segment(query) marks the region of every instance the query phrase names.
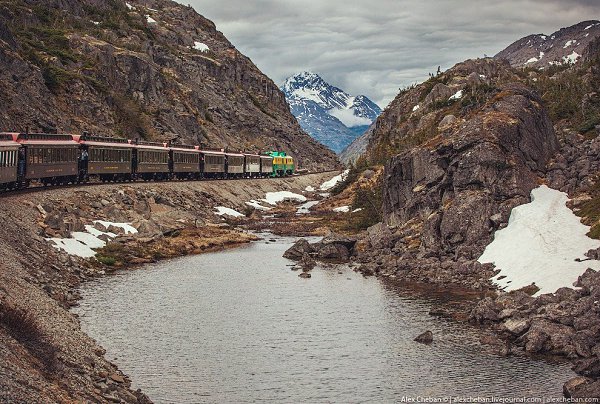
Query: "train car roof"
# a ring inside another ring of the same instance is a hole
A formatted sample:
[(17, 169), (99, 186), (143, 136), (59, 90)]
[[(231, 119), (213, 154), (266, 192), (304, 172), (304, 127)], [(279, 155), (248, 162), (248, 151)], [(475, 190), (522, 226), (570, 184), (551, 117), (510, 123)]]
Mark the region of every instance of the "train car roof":
[(1, 133), (0, 134), (0, 146), (7, 147), (19, 147), (20, 145), (19, 143), (15, 141), (16, 135), (19, 135), (15, 133), (11, 133), (3, 132)]
[(244, 154), (232, 152), (226, 152), (223, 154), (227, 154), (225, 155), (229, 156), (244, 157)]
[(135, 146), (127, 139), (123, 138), (117, 138), (102, 136), (90, 135), (87, 134), (79, 136), (75, 135), (74, 138), (81, 144), (95, 146), (117, 147), (126, 148), (131, 148)]
[(199, 150), (200, 152), (204, 154), (221, 155), (225, 156), (225, 152), (221, 151), (205, 150)]
[(118, 143), (104, 142), (85, 140), (81, 140), (79, 143), (84, 145), (95, 146), (113, 147), (118, 148), (133, 148), (136, 146), (135, 145), (128, 143)]
[(260, 155), (259, 157), (263, 159), (267, 159), (271, 160), (274, 158), (271, 156)]
[(198, 148), (197, 146), (193, 147), (186, 148), (184, 147), (179, 147), (177, 145), (169, 147), (170, 151), (171, 150), (182, 152), (195, 153), (199, 153), (201, 152)]
[(71, 134), (56, 134), (34, 133), (19, 133), (17, 134), (12, 134), (15, 141), (24, 145), (34, 145), (57, 146), (73, 146), (75, 147), (79, 145), (77, 137)]
[(251, 153), (244, 153), (244, 156), (259, 157), (260, 157), (260, 155)]
[(130, 145), (134, 148), (141, 149), (148, 149), (152, 150), (163, 151), (168, 152), (169, 150), (170, 149), (165, 146), (151, 145), (147, 145), (141, 144), (143, 145), (136, 144), (132, 144)]

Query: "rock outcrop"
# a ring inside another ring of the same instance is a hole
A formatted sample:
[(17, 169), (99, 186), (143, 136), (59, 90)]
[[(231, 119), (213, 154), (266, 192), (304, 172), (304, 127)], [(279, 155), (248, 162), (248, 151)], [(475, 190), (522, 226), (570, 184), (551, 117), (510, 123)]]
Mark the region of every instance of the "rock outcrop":
[(600, 296), (600, 273), (588, 269), (575, 284), (579, 289), (562, 288), (553, 293), (532, 297), (520, 290), (501, 294), (494, 298), (489, 297), (480, 301), (471, 313), (470, 320), (476, 323), (489, 325), (511, 343), (513, 353), (524, 352), (532, 354), (542, 353), (565, 356), (573, 361), (573, 370), (581, 376), (566, 383), (565, 390), (567, 397), (600, 397), (600, 384), (597, 380), (600, 376), (600, 307), (598, 303)]
[(193, 8), (168, 0), (84, 0), (51, 0), (42, 5), (30, 0), (3, 3), (0, 9), (0, 102), (0, 129), (19, 131), (55, 131), (80, 133), (86, 131), (103, 135), (164, 140), (259, 152), (274, 149), (286, 150), (297, 159), (301, 167), (316, 169), (331, 168), (337, 164), (335, 155), (304, 133), (291, 113), (284, 96), (275, 83), (260, 72), (250, 59), (240, 53), (209, 20), (196, 13)]
[(515, 84), (504, 86), (494, 101), (475, 116), (456, 125), (428, 143), (393, 158), (386, 166), (383, 191), (383, 210), (386, 224), (394, 226), (402, 225), (410, 221), (417, 221), (422, 226), (420, 252), (433, 252), (472, 259), (482, 252), (500, 223), (506, 222), (512, 208), (527, 201), (530, 192), (537, 184), (538, 177), (543, 173), (547, 162), (558, 147), (552, 124), (537, 95), (523, 86)]

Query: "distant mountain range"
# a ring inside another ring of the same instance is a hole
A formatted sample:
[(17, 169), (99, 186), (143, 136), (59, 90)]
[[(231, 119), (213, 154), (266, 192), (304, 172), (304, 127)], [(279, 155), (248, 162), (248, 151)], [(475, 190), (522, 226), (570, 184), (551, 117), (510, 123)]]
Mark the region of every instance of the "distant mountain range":
[(315, 139), (337, 153), (339, 153), (355, 139), (364, 133), (381, 112), (381, 108), (364, 95), (353, 96), (338, 88), (329, 84), (317, 74), (309, 72), (303, 72), (287, 78), (281, 89), (285, 95), (292, 113), (297, 119), (303, 129)]
[(589, 44), (600, 35), (600, 21), (596, 20), (590, 20), (581, 22), (572, 26), (561, 29), (549, 35), (540, 34), (530, 35), (516, 41), (505, 49), (498, 53), (494, 58), (506, 59), (514, 67), (528, 67), (543, 68), (552, 65), (572, 64), (576, 62), (584, 53)]

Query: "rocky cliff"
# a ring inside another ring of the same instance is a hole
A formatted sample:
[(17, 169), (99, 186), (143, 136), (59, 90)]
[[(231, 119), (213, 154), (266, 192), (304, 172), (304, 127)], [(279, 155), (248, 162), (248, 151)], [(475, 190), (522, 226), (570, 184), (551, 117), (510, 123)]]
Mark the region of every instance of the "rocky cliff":
[(538, 177), (544, 170), (545, 164), (556, 150), (558, 145), (551, 122), (546, 111), (541, 105), (541, 99), (529, 89), (519, 85), (509, 85), (499, 88), (499, 93), (485, 105), (479, 113), (453, 122), (436, 137), (422, 145), (395, 157), (387, 164), (384, 181), (383, 210), (386, 223), (393, 225), (401, 225), (411, 220), (422, 221), (423, 231), (420, 248), (424, 251), (438, 251), (468, 258), (475, 258), (491, 240), (493, 232), (500, 223), (506, 222), (511, 209), (527, 200), (530, 192), (538, 184)]
[(4, 106), (0, 112), (0, 127), (4, 130), (30, 130), (77, 132), (88, 131), (101, 134), (158, 140), (174, 139), (179, 141), (217, 147), (263, 151), (274, 148), (286, 150), (297, 158), (301, 166), (315, 169), (334, 166), (337, 160), (331, 152), (304, 133), (290, 112), (284, 96), (274, 83), (265, 76), (218, 31), (213, 23), (195, 12), (192, 8), (167, 0), (82, 0), (53, 0), (41, 3), (33, 0), (0, 1), (0, 102)]

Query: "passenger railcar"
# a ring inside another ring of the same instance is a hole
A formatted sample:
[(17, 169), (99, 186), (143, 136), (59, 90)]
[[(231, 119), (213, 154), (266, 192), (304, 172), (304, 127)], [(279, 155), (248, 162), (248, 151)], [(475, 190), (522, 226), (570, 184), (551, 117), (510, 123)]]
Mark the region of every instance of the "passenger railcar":
[(244, 155), (239, 153), (232, 153), (226, 152), (226, 171), (227, 175), (231, 178), (242, 178), (244, 175)]
[(273, 172), (273, 158), (270, 156), (261, 155), (260, 158), (260, 169), (261, 177), (267, 177), (272, 176)]
[(161, 180), (168, 179), (170, 175), (169, 149), (167, 148), (165, 143), (147, 142), (134, 142), (132, 164), (135, 171), (135, 176), (146, 181), (153, 180)]
[(51, 185), (73, 183), (79, 181), (79, 143), (74, 139), (73, 135), (63, 134), (31, 134), (27, 133), (17, 135), (15, 140), (23, 147), (25, 156), (26, 166), (24, 174), (25, 181), (37, 180), (46, 185)]
[(116, 181), (131, 180), (133, 171), (132, 158), (134, 147), (127, 139), (121, 138), (113, 138), (87, 135), (83, 135), (78, 139), (81, 147), (80, 154), (80, 179), (84, 181), (90, 176), (98, 176), (101, 181)]
[(293, 159), (284, 152), (271, 152), (265, 155), (210, 149), (203, 150), (198, 146), (157, 143), (98, 136), (86, 133), (82, 135), (26, 133), (14, 133), (2, 132), (0, 136), (0, 190), (14, 189), (27, 187), (32, 180), (45, 185), (87, 182), (92, 178), (104, 181), (134, 181), (139, 179), (146, 180), (212, 178), (249, 178), (291, 175), (295, 170)]
[(260, 160), (261, 162), (261, 156), (252, 154), (244, 154), (244, 172), (246, 177), (251, 178), (255, 178), (260, 176), (261, 170)]
[(204, 177), (209, 178), (225, 178), (226, 173), (225, 166), (225, 152), (203, 150), (201, 153), (201, 160), (200, 171)]
[(200, 164), (201, 154), (197, 146), (187, 145), (178, 145), (170, 147), (170, 158), (171, 170), (174, 177), (178, 179), (192, 179), (199, 178), (200, 174)]
[(20, 145), (14, 139), (13, 134), (5, 133), (0, 133), (0, 190), (12, 189), (17, 186), (18, 178), (18, 171), (20, 167), (24, 171), (25, 165), (24, 156), (21, 155), (21, 162), (19, 158), (20, 150)]

